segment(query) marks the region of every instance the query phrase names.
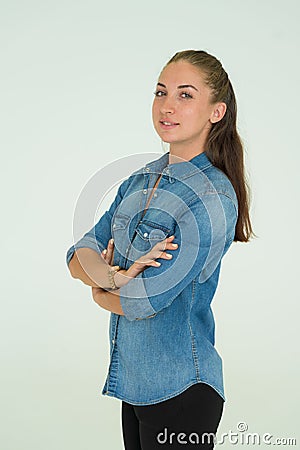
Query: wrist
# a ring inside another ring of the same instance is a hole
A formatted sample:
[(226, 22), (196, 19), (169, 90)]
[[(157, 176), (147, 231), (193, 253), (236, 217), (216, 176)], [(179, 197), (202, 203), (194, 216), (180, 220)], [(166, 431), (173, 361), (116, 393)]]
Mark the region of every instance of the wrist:
[(126, 285), (132, 278), (133, 277), (129, 277), (127, 274), (128, 271), (124, 269), (121, 269), (115, 273), (114, 278), (115, 284), (120, 288)]
[(110, 290), (114, 290), (119, 289), (119, 287), (116, 283), (115, 281), (115, 277), (116, 273), (120, 270), (120, 267), (118, 266), (109, 266), (108, 264), (108, 281), (109, 287), (105, 289)]

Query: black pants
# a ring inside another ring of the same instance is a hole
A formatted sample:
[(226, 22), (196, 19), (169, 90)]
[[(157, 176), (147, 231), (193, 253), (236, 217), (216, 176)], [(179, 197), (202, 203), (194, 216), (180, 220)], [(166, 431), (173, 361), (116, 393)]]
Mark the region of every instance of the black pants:
[(210, 386), (204, 383), (199, 383), (191, 386), (182, 393), (170, 399), (156, 404), (143, 406), (134, 406), (122, 401), (122, 427), (125, 450), (153, 450), (158, 449), (162, 450), (169, 449), (177, 450), (192, 449), (214, 449), (214, 438), (222, 415), (224, 402), (223, 398)]

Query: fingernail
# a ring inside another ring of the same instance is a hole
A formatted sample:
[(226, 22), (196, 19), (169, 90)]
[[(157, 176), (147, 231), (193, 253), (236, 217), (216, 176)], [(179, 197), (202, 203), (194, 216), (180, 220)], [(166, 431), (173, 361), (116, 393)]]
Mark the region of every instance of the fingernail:
[(179, 245), (177, 244), (172, 244), (173, 247), (177, 247)]
[(162, 265), (160, 264), (162, 263), (156, 262), (154, 263), (158, 266)]
[(172, 258), (172, 255), (170, 254), (166, 254), (166, 257), (170, 259)]
[(112, 239), (114, 238), (110, 239), (110, 244), (113, 244), (114, 243), (114, 239)]
[(104, 249), (102, 253), (105, 254), (107, 253), (107, 249)]

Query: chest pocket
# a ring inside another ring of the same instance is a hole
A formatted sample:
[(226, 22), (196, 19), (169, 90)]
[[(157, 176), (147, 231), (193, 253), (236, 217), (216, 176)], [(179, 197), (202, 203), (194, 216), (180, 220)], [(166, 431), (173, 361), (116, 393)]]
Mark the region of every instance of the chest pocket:
[(135, 228), (130, 217), (123, 213), (119, 213), (115, 215), (111, 226), (112, 236), (115, 242), (114, 253), (114, 264), (118, 264), (125, 268), (129, 268), (130, 264), (151, 250), (156, 243), (163, 240), (167, 237), (171, 235), (171, 227), (166, 226), (149, 220), (143, 220), (138, 223)]
[(134, 249), (138, 251), (143, 253), (147, 252), (158, 242), (163, 240), (170, 235), (170, 228), (154, 222), (147, 220), (142, 220), (137, 226), (136, 231), (136, 235), (134, 240), (132, 244), (133, 244)]
[(111, 235), (114, 240), (114, 257), (113, 262), (115, 265), (119, 265), (123, 267), (124, 260), (126, 257), (126, 252), (130, 244), (129, 229), (129, 225), (131, 218), (123, 213), (119, 213), (115, 215), (111, 224)]
[(129, 223), (130, 219), (130, 217), (124, 214), (119, 213), (114, 216), (114, 217), (111, 228), (112, 228), (112, 234), (114, 234), (114, 232), (118, 230), (122, 230), (126, 229)]

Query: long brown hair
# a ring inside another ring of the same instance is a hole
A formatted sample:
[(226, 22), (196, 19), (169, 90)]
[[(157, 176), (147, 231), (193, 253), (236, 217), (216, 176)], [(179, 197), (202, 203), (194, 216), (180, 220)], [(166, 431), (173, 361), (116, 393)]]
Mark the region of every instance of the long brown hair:
[(227, 106), (226, 112), (223, 118), (218, 122), (213, 124), (208, 137), (206, 145), (206, 153), (212, 164), (224, 172), (231, 182), (237, 195), (238, 205), (238, 215), (235, 233), (234, 241), (247, 242), (250, 238), (254, 236), (249, 214), (250, 192), (249, 186), (246, 179), (244, 167), (244, 155), (242, 142), (237, 130), (237, 109), (236, 100), (232, 85), (225, 70), (219, 60), (205, 51), (195, 50), (186, 50), (177, 53), (170, 59), (166, 65), (183, 60), (188, 62), (200, 69), (201, 73), (204, 74), (205, 81), (211, 89), (211, 103), (224, 102)]

